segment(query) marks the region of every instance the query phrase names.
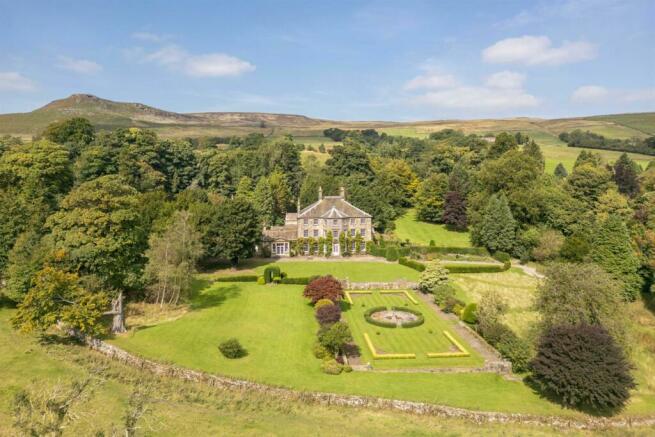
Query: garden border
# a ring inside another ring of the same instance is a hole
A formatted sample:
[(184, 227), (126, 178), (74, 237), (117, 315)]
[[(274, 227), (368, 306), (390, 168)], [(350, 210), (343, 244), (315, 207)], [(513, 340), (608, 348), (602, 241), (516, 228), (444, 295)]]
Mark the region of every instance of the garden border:
[(324, 392), (304, 391), (274, 386), (250, 381), (196, 371), (173, 365), (160, 363), (136, 356), (122, 349), (98, 339), (81, 334), (68, 332), (90, 348), (112, 359), (159, 376), (166, 376), (199, 383), (224, 390), (250, 390), (277, 397), (283, 400), (293, 400), (318, 404), (365, 408), (398, 410), (420, 415), (428, 415), (469, 420), (475, 423), (519, 423), (527, 425), (548, 426), (563, 429), (583, 429), (594, 430), (608, 427), (622, 429), (638, 426), (642, 427), (655, 426), (655, 416), (615, 418), (617, 419), (588, 416), (584, 419), (567, 418), (556, 416), (544, 416), (520, 413), (505, 413), (489, 411), (479, 411), (463, 408), (422, 402), (353, 395), (346, 395)]

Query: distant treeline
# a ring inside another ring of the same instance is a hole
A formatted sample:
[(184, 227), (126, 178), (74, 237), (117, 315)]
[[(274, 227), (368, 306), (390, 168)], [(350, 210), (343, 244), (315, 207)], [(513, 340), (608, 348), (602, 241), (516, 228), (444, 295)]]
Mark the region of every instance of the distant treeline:
[(559, 134), (559, 139), (564, 142), (570, 147), (574, 147), (598, 149), (621, 151), (639, 153), (649, 155), (655, 155), (655, 135), (644, 139), (635, 138), (625, 139), (610, 139), (598, 134), (588, 131), (584, 132), (578, 129), (571, 132), (563, 132)]

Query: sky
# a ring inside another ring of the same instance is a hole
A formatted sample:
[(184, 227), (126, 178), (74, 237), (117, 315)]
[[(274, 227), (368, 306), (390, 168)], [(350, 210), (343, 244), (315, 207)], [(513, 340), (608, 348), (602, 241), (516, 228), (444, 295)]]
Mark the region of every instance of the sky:
[(240, 111), (291, 113), (336, 120), (408, 120), (494, 118), (525, 116), (552, 118), (611, 113), (655, 111), (655, 0), (441, 1), (293, 1), (289, 0), (249, 1), (116, 1), (110, 0), (60, 1), (0, 0), (0, 113), (26, 112), (74, 93), (90, 93), (109, 100), (138, 102), (175, 112)]

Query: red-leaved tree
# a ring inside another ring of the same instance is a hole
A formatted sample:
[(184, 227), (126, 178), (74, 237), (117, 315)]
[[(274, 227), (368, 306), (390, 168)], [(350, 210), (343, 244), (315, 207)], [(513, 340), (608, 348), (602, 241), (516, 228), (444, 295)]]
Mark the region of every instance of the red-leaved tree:
[(330, 275), (326, 276), (320, 277), (310, 282), (305, 288), (303, 293), (304, 297), (311, 299), (312, 304), (314, 304), (321, 299), (328, 299), (336, 303), (344, 296), (341, 283), (336, 279)]

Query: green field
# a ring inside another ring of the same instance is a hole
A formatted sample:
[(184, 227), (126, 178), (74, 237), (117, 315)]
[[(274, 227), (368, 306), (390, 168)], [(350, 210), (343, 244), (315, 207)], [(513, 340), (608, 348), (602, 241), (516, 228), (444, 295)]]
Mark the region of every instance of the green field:
[[(545, 145), (540, 145), (546, 161), (546, 173), (552, 174), (558, 163), (562, 163), (569, 172), (572, 170), (577, 157), (582, 150), (588, 150), (600, 154), (604, 161), (608, 163), (613, 163), (623, 152), (605, 150), (587, 149), (563, 146)], [(638, 163), (642, 168), (646, 168), (649, 161), (655, 158), (650, 156), (632, 153), (627, 154)]]
[[(408, 292), (415, 296), (417, 304), (412, 303), (407, 297), (401, 294), (390, 294), (376, 291), (370, 294), (352, 294), (353, 305), (346, 305), (347, 309), (344, 313), (345, 318), (352, 330), (354, 339), (360, 349), (362, 363), (371, 363), (374, 368), (405, 368), (458, 367), (479, 366), (483, 365), (483, 359), (464, 341), (453, 331), (452, 324), (438, 317), (433, 309), (429, 308), (414, 292)], [(420, 326), (409, 328), (391, 328), (375, 326), (367, 322), (364, 317), (364, 313), (367, 309), (380, 306), (391, 307), (407, 307), (420, 311), (425, 318), (425, 323)], [(453, 351), (453, 345), (442, 332), (449, 332), (470, 353), (470, 357), (450, 357), (428, 358), (425, 353), (441, 353)], [(375, 359), (369, 350), (364, 339), (364, 333), (367, 333), (377, 352), (408, 354), (415, 354), (417, 358), (409, 359)]]
[(432, 239), (437, 247), (471, 247), (469, 232), (460, 232), (449, 230), (445, 225), (422, 222), (416, 219), (414, 210), (409, 210), (408, 212), (396, 220), (394, 234), (398, 239), (403, 241), (408, 240), (415, 244), (424, 245), (428, 245)]
[(324, 274), (328, 272), (337, 278), (346, 279), (357, 282), (362, 281), (383, 281), (406, 280), (413, 281), (418, 279), (420, 273), (415, 270), (396, 263), (388, 263), (336, 260), (334, 261), (283, 261), (259, 266), (254, 269), (257, 274), (262, 275), (266, 266), (273, 265), (280, 267), (281, 271), (286, 272), (289, 277), (307, 277)]
[[(102, 432), (106, 435), (112, 435), (112, 430), (121, 435), (123, 420), (131, 393), (148, 386), (151, 392), (146, 414), (138, 422), (138, 435), (176, 436), (183, 435), (205, 436), (228, 435), (252, 436), (267, 435), (334, 435), (334, 424), (338, 424), (339, 433), (347, 435), (385, 435), (391, 430), (398, 435), (426, 436), (435, 435), (470, 435), (471, 427), (492, 435), (557, 435), (559, 431), (549, 427), (534, 427), (517, 424), (473, 424), (464, 420), (440, 417), (420, 416), (394, 411), (350, 408), (311, 404), (294, 400), (282, 400), (259, 393), (221, 391), (198, 384), (163, 377), (159, 378), (108, 359), (82, 346), (63, 343), (39, 343), (32, 337), (15, 333), (10, 327), (8, 320), (14, 310), (0, 307), (0, 365), (5, 375), (0, 381), (0, 436), (13, 436), (18, 434), (12, 427), (11, 403), (14, 396), (21, 388), (31, 391), (49, 390), (92, 376), (96, 382), (84, 402), (73, 405), (70, 412), (78, 419), (66, 425), (63, 436), (87, 436)], [(591, 432), (577, 431), (572, 435), (591, 435)], [(615, 430), (611, 435), (621, 435)]]

